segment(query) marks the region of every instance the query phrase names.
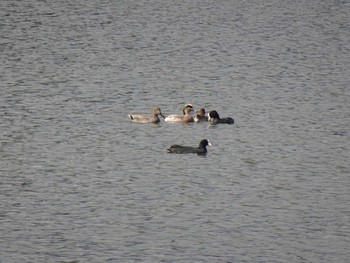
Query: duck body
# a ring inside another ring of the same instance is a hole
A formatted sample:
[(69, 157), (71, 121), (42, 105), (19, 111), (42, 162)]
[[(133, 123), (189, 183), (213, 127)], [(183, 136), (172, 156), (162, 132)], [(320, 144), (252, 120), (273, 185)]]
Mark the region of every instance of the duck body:
[(149, 116), (137, 114), (130, 114), (128, 115), (132, 122), (139, 123), (158, 123), (160, 122), (159, 115), (163, 117), (164, 119), (163, 113), (162, 115), (160, 108), (158, 107), (154, 107), (152, 111), (152, 116), (149, 117)]
[(205, 110), (206, 109), (202, 108), (198, 111), (197, 112), (197, 113), (195, 117), (194, 116), (194, 121), (197, 122), (207, 122), (208, 120), (208, 116), (205, 115)]
[(168, 153), (185, 154), (193, 153), (194, 154), (203, 155), (207, 154), (207, 148), (205, 148), (209, 145), (211, 145), (209, 141), (206, 139), (202, 139), (204, 140), (201, 140), (198, 147), (186, 146), (178, 145), (176, 144), (169, 147), (171, 148), (167, 149)]
[(193, 110), (193, 106), (190, 104), (186, 104), (184, 108), (183, 109), (183, 114), (185, 115), (170, 115), (165, 118), (165, 121), (168, 122), (173, 122), (171, 123), (178, 122), (194, 122), (194, 118), (192, 117), (191, 113)]
[(211, 124), (232, 124), (234, 123), (234, 119), (230, 117), (228, 117), (220, 118), (220, 117), (216, 110), (213, 110), (208, 113), (208, 120), (209, 120)]
[(173, 123), (180, 122), (194, 122), (194, 118), (190, 115), (170, 115), (165, 118), (165, 122)]

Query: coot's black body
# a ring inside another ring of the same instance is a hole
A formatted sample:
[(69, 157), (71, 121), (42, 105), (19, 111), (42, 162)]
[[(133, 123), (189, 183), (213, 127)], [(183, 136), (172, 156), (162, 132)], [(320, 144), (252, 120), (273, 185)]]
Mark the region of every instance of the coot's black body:
[(230, 117), (227, 117), (221, 118), (216, 110), (211, 110), (208, 115), (208, 120), (209, 118), (210, 123), (215, 124), (232, 124), (234, 123), (234, 119)]
[(167, 148), (168, 153), (186, 154), (191, 153), (195, 153), (199, 155), (205, 155), (207, 152), (207, 148), (205, 148), (209, 145), (211, 145), (207, 139), (203, 139), (199, 144), (199, 147), (195, 147), (178, 145), (172, 145), (168, 150)]

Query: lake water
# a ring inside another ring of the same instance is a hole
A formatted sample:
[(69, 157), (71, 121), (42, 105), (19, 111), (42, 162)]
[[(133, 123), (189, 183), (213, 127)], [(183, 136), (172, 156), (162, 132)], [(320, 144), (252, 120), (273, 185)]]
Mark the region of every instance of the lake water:
[[(349, 262), (350, 254), (350, 26), (349, 21), (350, 5), (349, 1), (285, 1), (281, 0), (253, 1), (197, 1), (193, 0), (171, 1), (103, 1), (82, 0), (72, 1), (30, 0), (24, 1), (0, 1), (0, 144), (0, 262), (265, 262)], [(230, 116), (235, 119), (235, 125), (179, 124), (165, 123), (163, 119), (159, 125), (132, 124), (126, 115), (130, 113), (150, 114), (152, 107), (159, 106), (165, 115), (180, 114), (185, 103), (192, 103), (196, 108), (216, 109), (223, 117)], [(209, 147), (207, 156), (167, 154), (166, 150), (171, 144), (197, 145), (205, 137), (214, 145)]]

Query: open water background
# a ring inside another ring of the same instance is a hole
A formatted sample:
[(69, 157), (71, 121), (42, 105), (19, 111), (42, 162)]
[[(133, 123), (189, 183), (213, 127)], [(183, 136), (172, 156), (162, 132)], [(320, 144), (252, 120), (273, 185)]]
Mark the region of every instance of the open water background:
[[(72, 1), (26, 0), (24, 1), (0, 1), (0, 262), (350, 262), (350, 169), (349, 165), (350, 119), (350, 3), (346, 1), (300, 0), (235, 1), (221, 0), (144, 1), (80, 0)], [(204, 123), (184, 125), (162, 122), (158, 125), (131, 124), (127, 117), (129, 113), (150, 113), (152, 106), (160, 106), (164, 114), (180, 114), (185, 103), (192, 103), (195, 108), (215, 109), (223, 116), (231, 116), (236, 120), (234, 125), (209, 126)], [(175, 143), (196, 146), (203, 137), (209, 139), (213, 145), (206, 157), (166, 154), (166, 148)]]

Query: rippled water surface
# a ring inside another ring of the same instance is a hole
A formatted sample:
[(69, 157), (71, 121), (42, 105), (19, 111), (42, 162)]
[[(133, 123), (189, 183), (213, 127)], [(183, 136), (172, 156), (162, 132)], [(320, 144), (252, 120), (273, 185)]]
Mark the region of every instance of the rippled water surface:
[[(1, 1), (0, 6), (0, 180), (0, 262), (348, 262), (350, 255), (350, 172), (349, 161), (350, 121), (350, 32), (349, 21), (350, 5), (348, 1), (197, 1), (193, 0), (173, 1), (68, 1), (35, 0), (31, 1)], [(195, 108), (215, 109), (223, 116), (233, 116), (236, 124), (211, 126), (205, 123), (184, 125), (161, 122), (158, 126), (130, 123), (128, 113), (150, 113), (152, 107), (159, 106), (165, 115), (180, 114), (185, 103), (192, 103)], [(207, 156), (166, 154), (166, 148), (173, 144), (197, 145), (205, 137), (214, 145), (209, 147)]]

